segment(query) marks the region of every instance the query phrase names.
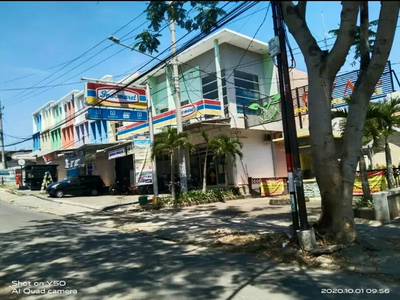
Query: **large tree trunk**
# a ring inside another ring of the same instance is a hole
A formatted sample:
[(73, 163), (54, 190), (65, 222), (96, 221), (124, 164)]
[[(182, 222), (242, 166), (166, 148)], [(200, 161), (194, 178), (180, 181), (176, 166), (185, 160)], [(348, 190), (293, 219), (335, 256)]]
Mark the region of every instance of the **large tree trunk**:
[(392, 190), (395, 186), (395, 181), (394, 177), (392, 161), (391, 152), (389, 144), (388, 139), (389, 138), (385, 137), (385, 153), (387, 169), (388, 188)]
[(171, 176), (171, 194), (173, 199), (176, 199), (175, 185), (174, 170), (174, 165), (173, 160), (174, 154), (173, 152), (170, 156), (170, 160)]
[(207, 161), (208, 149), (206, 149), (205, 160), (204, 159), (203, 175), (203, 193), (206, 193), (207, 189), (207, 183), (206, 179), (207, 175)]
[(362, 185), (363, 195), (365, 198), (371, 198), (371, 193), (369, 184), (368, 179), (366, 164), (364, 156), (362, 149), (360, 149), (360, 157), (359, 162), (361, 178)]
[[(308, 71), (309, 93), (309, 124), (311, 147), (314, 158), (314, 163), (317, 182), (320, 189), (322, 202), (322, 213), (317, 227), (333, 234), (338, 242), (352, 243), (356, 236), (352, 203), (352, 197), (357, 163), (359, 158), (359, 151), (361, 147), (363, 130), (368, 104), (387, 61), (392, 45), (398, 17), (400, 2), (381, 2), (379, 21), (372, 57), (369, 56), (368, 33), (368, 1), (343, 1), (339, 33), (334, 45), (330, 51), (322, 51), (309, 29), (306, 19), (306, 11), (307, 1), (299, 1), (297, 5), (290, 1), (282, 1), (284, 18), (288, 27), (298, 44), (304, 56)], [(350, 101), (346, 126), (343, 137), (342, 152), (339, 163), (335, 147), (331, 121), (331, 99), (333, 82), (338, 72), (343, 65), (354, 40), (358, 13), (361, 8), (360, 31), (360, 49), (361, 55), (360, 74), (354, 88)]]
[[(352, 242), (355, 237), (354, 216), (352, 208), (352, 194), (356, 168), (354, 165), (354, 172), (351, 179), (351, 174), (347, 174), (347, 180), (344, 180), (343, 165), (338, 161), (330, 118), (331, 114), (330, 98), (333, 81), (326, 78), (320, 77), (319, 69), (309, 72), (309, 90), (313, 92), (309, 94), (309, 124), (311, 147), (312, 152), (314, 155), (314, 167), (316, 175), (316, 179), (321, 193), (321, 204), (322, 212), (319, 220), (316, 225), (317, 230), (330, 234), (342, 242)], [(358, 161), (357, 152), (350, 153), (354, 156), (353, 160)]]

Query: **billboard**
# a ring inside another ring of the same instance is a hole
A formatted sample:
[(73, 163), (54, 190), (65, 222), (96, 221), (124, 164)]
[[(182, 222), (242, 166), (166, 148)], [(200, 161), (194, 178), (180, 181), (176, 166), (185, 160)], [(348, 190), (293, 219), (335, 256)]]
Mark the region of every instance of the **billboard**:
[(100, 108), (96, 108), (90, 107), (92, 108), (88, 108), (87, 119), (98, 120), (124, 121), (139, 122), (143, 122), (148, 120), (148, 112), (145, 110), (136, 110), (120, 109)]
[[(259, 100), (254, 99), (247, 104), (243, 104), (240, 108), (238, 104), (238, 113), (245, 113), (245, 118), (247, 127), (252, 127), (282, 120), (280, 104), (280, 99), (278, 100), (278, 95), (272, 95)], [(347, 73), (336, 76), (332, 87), (331, 104), (332, 108), (342, 107), (347, 105), (344, 100), (345, 97), (349, 97), (352, 93), (360, 72), (358, 69)], [(295, 119), (297, 128), (308, 128), (308, 86), (297, 87), (291, 90), (292, 95)], [(388, 61), (375, 87), (375, 91), (371, 97), (371, 100), (382, 98), (394, 91), (391, 66), (389, 61)], [(246, 98), (250, 98), (251, 94), (246, 94)]]
[(65, 169), (72, 169), (82, 167), (86, 166), (85, 165), (84, 155), (83, 151), (79, 151), (71, 153), (66, 153), (64, 154), (65, 162)]
[(128, 87), (123, 89), (119, 91), (122, 87), (111, 84), (103, 84), (87, 82), (85, 86), (85, 97), (87, 105), (97, 106), (116, 107), (127, 108), (131, 108), (146, 109), (147, 105), (146, 89), (134, 88)]
[(150, 136), (137, 136), (133, 138), (134, 151), (135, 159), (135, 170), (136, 186), (152, 184), (153, 182), (152, 170), (151, 149)]

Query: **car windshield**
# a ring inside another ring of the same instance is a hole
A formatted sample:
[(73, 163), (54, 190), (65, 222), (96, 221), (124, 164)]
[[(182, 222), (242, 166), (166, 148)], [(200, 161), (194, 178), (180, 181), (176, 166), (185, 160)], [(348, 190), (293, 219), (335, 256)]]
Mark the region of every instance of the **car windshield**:
[(60, 181), (60, 182), (65, 183), (66, 183), (74, 177), (69, 176), (71, 177), (67, 177), (61, 180)]

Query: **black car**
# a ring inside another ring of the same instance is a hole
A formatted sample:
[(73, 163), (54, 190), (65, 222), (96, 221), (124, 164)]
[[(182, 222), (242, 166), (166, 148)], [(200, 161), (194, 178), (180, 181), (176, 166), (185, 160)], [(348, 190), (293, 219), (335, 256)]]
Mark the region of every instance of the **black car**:
[(92, 175), (80, 175), (78, 176), (74, 176), (68, 177), (56, 183), (50, 185), (47, 189), (47, 193), (52, 197), (56, 197), (61, 198), (66, 194), (75, 195), (88, 195), (95, 196), (105, 191), (105, 185), (103, 181), (100, 176)]

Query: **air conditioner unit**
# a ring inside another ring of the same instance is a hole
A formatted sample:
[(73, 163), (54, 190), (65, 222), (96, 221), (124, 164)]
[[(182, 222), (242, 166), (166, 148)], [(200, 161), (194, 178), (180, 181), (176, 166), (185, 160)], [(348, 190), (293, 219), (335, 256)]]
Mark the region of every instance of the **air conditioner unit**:
[(264, 141), (267, 142), (271, 141), (272, 140), (272, 136), (269, 134), (265, 134), (264, 137)]

